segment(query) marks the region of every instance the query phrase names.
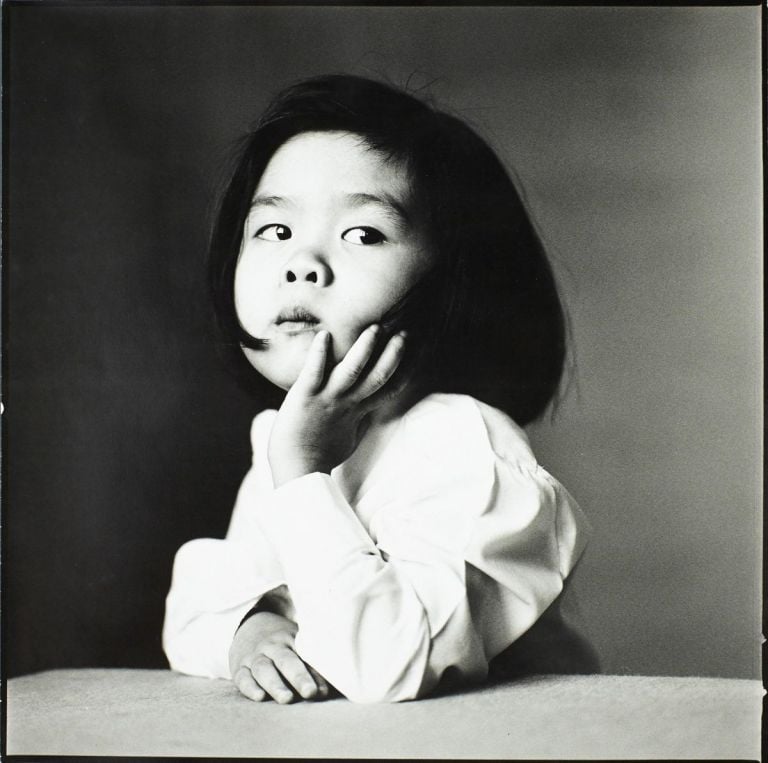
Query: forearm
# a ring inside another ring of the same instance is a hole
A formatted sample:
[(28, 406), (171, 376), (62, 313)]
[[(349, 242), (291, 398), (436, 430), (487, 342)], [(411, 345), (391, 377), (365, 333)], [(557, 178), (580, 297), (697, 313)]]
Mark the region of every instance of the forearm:
[[(429, 690), (436, 681), (429, 667), (432, 634), (428, 615), (416, 589), (397, 566), (385, 560), (331, 479), (315, 473), (287, 484), (275, 493), (274, 499), (260, 516), (264, 532), (278, 551), (294, 605), (299, 631), (296, 643), (298, 653), (351, 700), (364, 702), (412, 699)], [(459, 585), (456, 595), (459, 599), (463, 592)]]
[(405, 581), (398, 580), (396, 570), (384, 561), (374, 567), (370, 557), (350, 566), (350, 572), (358, 581), (353, 587), (342, 586), (326, 595), (318, 588), (306, 588), (307, 599), (312, 598), (311, 605), (297, 609), (298, 624), (297, 651), (304, 660), (315, 667), (353, 702), (391, 702), (417, 698), (430, 689), (434, 682), (427, 680), (431, 642), (428, 619), (419, 599)]
[(276, 588), (277, 582), (273, 576), (262, 574), (254, 563), (252, 550), (248, 545), (214, 539), (198, 539), (184, 544), (176, 554), (170, 590), (167, 597), (163, 633), (163, 647), (172, 669), (189, 674), (211, 677), (228, 677), (227, 656), (233, 634), (246, 613), (263, 594)]
[(212, 678), (231, 678), (228, 663), (228, 654), (233, 634), (249, 605), (247, 603), (230, 611), (201, 614), (186, 622), (176, 618), (171, 614), (166, 616), (163, 632), (163, 648), (171, 669), (190, 675)]

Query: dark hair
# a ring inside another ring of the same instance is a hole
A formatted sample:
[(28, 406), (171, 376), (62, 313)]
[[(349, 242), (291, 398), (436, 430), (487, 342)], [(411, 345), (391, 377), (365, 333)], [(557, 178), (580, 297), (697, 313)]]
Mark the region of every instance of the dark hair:
[(355, 76), (329, 75), (300, 82), (278, 94), (244, 142), (236, 168), (222, 199), (210, 246), (210, 281), (217, 318), (233, 359), (265, 396), (267, 391), (243, 356), (239, 346), (260, 346), (240, 325), (235, 310), (233, 285), (244, 225), (255, 189), (272, 155), (288, 139), (303, 132), (342, 131), (359, 135), (370, 148), (404, 165), (410, 175), (416, 212), (423, 216), (438, 263), (382, 321), (386, 329), (408, 329), (407, 352), (402, 364), (411, 376), (418, 398), (435, 391), (468, 394), (508, 412), (521, 426), (540, 416), (556, 393), (564, 365), (566, 344), (564, 315), (550, 265), (515, 186), (491, 147), (461, 120), (387, 84)]

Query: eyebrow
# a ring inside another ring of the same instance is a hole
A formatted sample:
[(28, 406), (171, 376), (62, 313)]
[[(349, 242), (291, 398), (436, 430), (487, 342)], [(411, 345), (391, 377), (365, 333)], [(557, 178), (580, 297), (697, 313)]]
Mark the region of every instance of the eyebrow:
[[(388, 216), (398, 225), (410, 225), (410, 217), (404, 205), (395, 197), (387, 193), (375, 194), (360, 192), (345, 194), (344, 199), (351, 207), (360, 207), (368, 205), (380, 206)], [(251, 210), (264, 207), (273, 208), (293, 204), (289, 198), (274, 195), (258, 195), (253, 198), (250, 206)]]
[(384, 212), (390, 217), (395, 224), (402, 226), (406, 226), (410, 224), (410, 217), (405, 207), (398, 199), (391, 195), (386, 193), (379, 195), (364, 193), (353, 193), (345, 195), (345, 199), (351, 206), (356, 207), (368, 205), (375, 205), (383, 208)]
[(288, 200), (283, 197), (268, 195), (256, 195), (251, 202), (250, 209), (253, 209), (261, 207), (277, 207), (285, 205)]

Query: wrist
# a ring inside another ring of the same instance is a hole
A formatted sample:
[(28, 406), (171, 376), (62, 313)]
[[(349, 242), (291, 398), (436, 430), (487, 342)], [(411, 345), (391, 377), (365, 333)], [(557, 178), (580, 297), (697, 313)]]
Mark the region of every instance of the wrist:
[(293, 608), (292, 603), (287, 585), (283, 584), (263, 594), (255, 604), (245, 615), (240, 622), (238, 629), (249, 619), (256, 614), (264, 612), (280, 615), (289, 619), (293, 619)]
[(318, 459), (304, 456), (287, 458), (269, 454), (268, 459), (272, 475), (273, 484), (276, 488), (292, 480), (317, 472), (330, 474), (331, 467), (323, 463)]

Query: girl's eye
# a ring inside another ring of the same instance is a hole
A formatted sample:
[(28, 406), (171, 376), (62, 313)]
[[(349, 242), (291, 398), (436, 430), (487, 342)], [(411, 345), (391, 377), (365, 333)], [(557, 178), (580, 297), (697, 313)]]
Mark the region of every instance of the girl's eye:
[(278, 224), (269, 224), (258, 229), (255, 234), (256, 237), (268, 241), (282, 241), (290, 239), (292, 235), (291, 229), (286, 226)]
[(360, 245), (375, 245), (386, 241), (386, 237), (381, 232), (374, 228), (366, 226), (362, 226), (347, 230), (342, 235), (342, 239), (350, 243)]

